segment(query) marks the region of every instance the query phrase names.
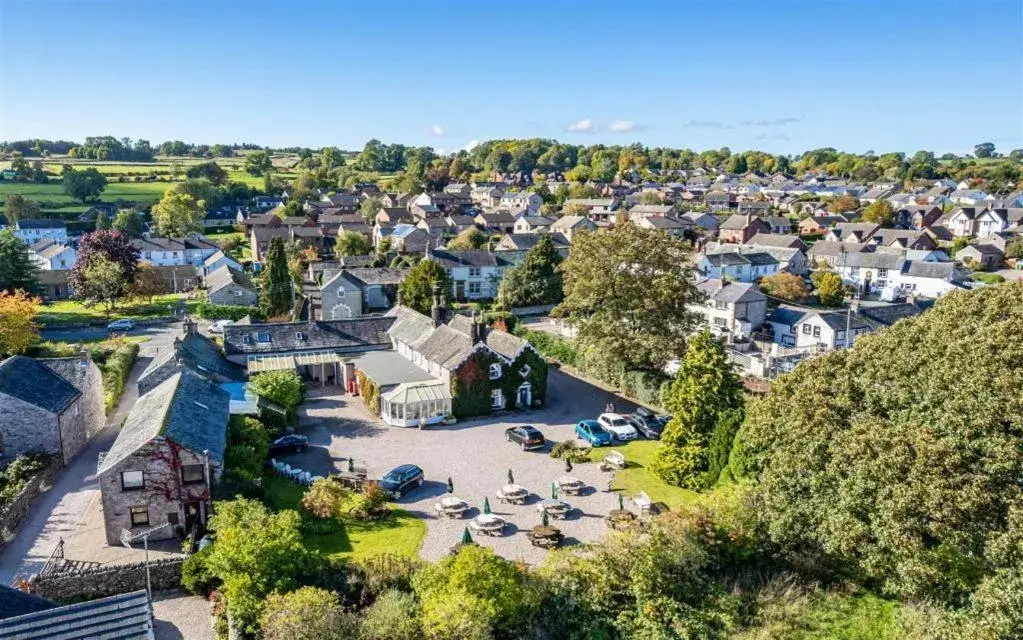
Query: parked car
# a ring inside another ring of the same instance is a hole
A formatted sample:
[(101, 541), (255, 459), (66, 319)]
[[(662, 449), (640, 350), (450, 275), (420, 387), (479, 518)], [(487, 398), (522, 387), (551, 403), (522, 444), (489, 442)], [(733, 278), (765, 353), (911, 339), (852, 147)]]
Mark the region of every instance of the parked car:
[(519, 444), (522, 450), (541, 448), (545, 445), (545, 439), (542, 433), (530, 424), (506, 429), (506, 439), (510, 442), (514, 442)]
[(424, 471), (416, 465), (409, 464), (405, 464), (397, 467), (385, 474), (379, 483), (381, 488), (383, 489), (395, 499), (399, 499), (410, 489), (414, 486), (422, 486), (425, 480)]
[(639, 411), (637, 410), (626, 419), (640, 434), (649, 439), (659, 439), (665, 423), (657, 416), (647, 410)]
[(598, 418), (598, 423), (618, 440), (623, 441), (632, 440), (638, 437), (638, 432), (629, 422), (624, 416), (614, 413), (603, 413)]
[(612, 444), (613, 440), (612, 434), (602, 427), (597, 421), (591, 420), (582, 420), (575, 426), (575, 432), (578, 437), (588, 442), (590, 445), (595, 447)]
[(232, 325), (234, 322), (228, 319), (222, 319), (214, 322), (209, 325), (208, 329), (210, 333), (219, 334), (223, 333), (225, 327)]
[(269, 449), (271, 453), (282, 451), (287, 451), (297, 453), (304, 451), (308, 445), (308, 436), (297, 434), (286, 434), (271, 442)]
[(135, 321), (128, 319), (122, 319), (111, 322), (107, 326), (107, 330), (112, 332), (129, 331), (135, 328)]

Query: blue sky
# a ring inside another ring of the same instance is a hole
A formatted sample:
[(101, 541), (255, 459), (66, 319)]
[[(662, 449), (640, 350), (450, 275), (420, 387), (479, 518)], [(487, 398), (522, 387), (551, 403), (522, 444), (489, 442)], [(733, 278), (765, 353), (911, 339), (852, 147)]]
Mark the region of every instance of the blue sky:
[(784, 154), (827, 145), (849, 151), (964, 151), (985, 140), (1004, 151), (1023, 146), (1023, 5), (1020, 0), (933, 0), (645, 2), (332, 2), (213, 0), (119, 0), (97, 1), (0, 0), (0, 140), (37, 137), (79, 140), (90, 134), (209, 143), (251, 142), (268, 145), (336, 146), (356, 150), (370, 138), (453, 150), (477, 140), (504, 137), (548, 137), (579, 144), (640, 142), (653, 146), (756, 148)]

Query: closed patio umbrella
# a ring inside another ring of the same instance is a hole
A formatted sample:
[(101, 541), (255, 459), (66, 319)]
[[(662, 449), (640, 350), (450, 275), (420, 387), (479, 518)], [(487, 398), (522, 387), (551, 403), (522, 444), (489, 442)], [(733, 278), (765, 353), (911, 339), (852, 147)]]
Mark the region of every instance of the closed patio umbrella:
[(474, 543), (469, 530), (468, 527), (465, 527), (462, 536), (461, 540), (461, 544), (465, 545), (469, 545)]
[(353, 457), (349, 457), (348, 462), (348, 472), (350, 473), (354, 473), (355, 469), (354, 463), (354, 459)]
[(513, 484), (515, 483), (513, 473), (511, 469), (508, 469), (507, 475), (508, 481), (509, 484)]
[(541, 522), (542, 526), (549, 526), (549, 517), (547, 512), (546, 509), (541, 512)]
[(571, 472), (573, 468), (572, 464), (571, 459), (570, 459), (566, 457), (565, 469), (567, 473)]
[(557, 486), (555, 482), (551, 482), (551, 498), (553, 499), (557, 499), (558, 495)]
[(484, 502), (483, 508), (483, 512), (486, 516), (491, 514), (491, 507), (489, 501), (489, 499), (485, 497)]
[(447, 492), (452, 494), (454, 490), (452, 478), (448, 476), (447, 483)]
[(623, 498), (621, 494), (617, 495), (618, 501), (618, 509), (620, 510), (624, 510)]

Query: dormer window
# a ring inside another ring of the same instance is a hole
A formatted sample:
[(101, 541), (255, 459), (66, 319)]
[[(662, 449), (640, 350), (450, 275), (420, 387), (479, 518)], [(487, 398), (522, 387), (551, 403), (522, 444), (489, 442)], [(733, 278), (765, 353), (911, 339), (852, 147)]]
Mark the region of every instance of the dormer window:
[(303, 332), (296, 332), (295, 335), (296, 340), (302, 341), (306, 338)]
[(492, 363), (489, 368), (489, 380), (495, 380), (501, 378), (501, 365), (498, 363)]
[(522, 377), (526, 377), (530, 374), (531, 370), (530, 366), (528, 364), (524, 364), (522, 368), (521, 368), (519, 372)]
[(269, 332), (259, 332), (257, 335), (258, 342), (263, 343), (271, 343), (271, 337)]
[(253, 342), (252, 336), (248, 334), (246, 334), (243, 338), (244, 345), (245, 344), (249, 344), (250, 346)]

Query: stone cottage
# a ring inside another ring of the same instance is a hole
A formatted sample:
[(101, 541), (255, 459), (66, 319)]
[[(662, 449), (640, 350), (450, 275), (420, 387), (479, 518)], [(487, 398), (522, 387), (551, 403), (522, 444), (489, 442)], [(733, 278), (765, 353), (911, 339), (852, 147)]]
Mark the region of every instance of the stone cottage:
[(246, 378), (244, 370), (236, 364), (228, 361), (222, 356), (216, 344), (208, 338), (198, 333), (196, 323), (186, 318), (183, 325), (183, 335), (175, 339), (170, 349), (161, 349), (157, 355), (139, 377), (137, 384), (139, 396), (143, 395), (173, 375), (182, 371), (186, 368), (217, 383), (230, 382), (242, 382)]
[(210, 486), (221, 474), (226, 449), (230, 394), (189, 369), (174, 374), (141, 396), (126, 420), (116, 440), (100, 463), (98, 473), (107, 543), (118, 544), (123, 530), (135, 533), (164, 524), (170, 525), (153, 534), (152, 539), (164, 539), (185, 534), (195, 526), (204, 526), (210, 514)]
[(256, 306), (260, 302), (256, 289), (247, 274), (225, 264), (209, 272), (205, 279), (208, 302), (219, 305)]
[(21, 356), (14, 356), (0, 362), (0, 460), (9, 460), (21, 454), (36, 451), (59, 455), (65, 465), (82, 450), (90, 438), (104, 427), (104, 400), (100, 370), (84, 351), (82, 357), (38, 360)]

